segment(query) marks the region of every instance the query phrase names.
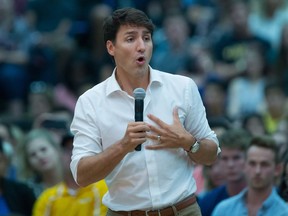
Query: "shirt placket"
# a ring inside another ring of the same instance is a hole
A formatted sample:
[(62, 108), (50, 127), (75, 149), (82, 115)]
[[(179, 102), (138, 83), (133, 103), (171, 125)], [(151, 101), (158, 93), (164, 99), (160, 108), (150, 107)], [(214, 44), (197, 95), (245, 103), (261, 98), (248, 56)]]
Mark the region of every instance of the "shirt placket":
[(161, 192), (159, 178), (157, 167), (156, 156), (156, 151), (146, 151), (145, 154), (146, 152), (147, 161), (146, 159), (148, 176), (149, 186), (149, 191), (151, 195), (151, 197), (152, 205), (154, 209), (161, 205)]

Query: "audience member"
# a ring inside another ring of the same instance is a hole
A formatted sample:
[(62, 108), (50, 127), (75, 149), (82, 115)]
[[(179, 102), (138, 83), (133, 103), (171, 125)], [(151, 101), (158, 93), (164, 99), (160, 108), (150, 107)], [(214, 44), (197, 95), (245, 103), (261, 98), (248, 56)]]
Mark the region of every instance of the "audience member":
[(281, 33), (280, 43), (279, 48), (277, 53), (277, 57), (275, 61), (274, 69), (273, 73), (274, 72), (272, 77), (277, 80), (278, 79), (281, 85), (285, 92), (285, 95), (288, 96), (288, 84), (287, 86), (288, 80), (288, 20), (283, 27)]
[(7, 112), (6, 114), (10, 115), (14, 118), (19, 118), (23, 114), (25, 107), (25, 102), (29, 81), (29, 74), (27, 70), (27, 66), (29, 58), (29, 50), (32, 45), (32, 34), (29, 29), (28, 24), (22, 16), (17, 16), (14, 7), (14, 1), (10, 0), (0, 0), (0, 107), (5, 109), (0, 111)]
[(29, 89), (27, 101), (27, 119), (28, 117), (30, 121), (32, 121), (39, 116), (44, 113), (50, 112), (55, 106), (53, 94), (53, 89), (51, 85), (45, 82), (41, 81), (35, 81), (30, 84)]
[(187, 21), (183, 15), (179, 14), (175, 15), (167, 15), (164, 19), (163, 23), (162, 36), (164, 39), (158, 43), (155, 42), (153, 55), (151, 61), (151, 66), (159, 70), (166, 71), (170, 73), (179, 73), (183, 71), (186, 65), (188, 53), (187, 47), (190, 41), (189, 34), (189, 30)]
[(194, 36), (191, 40), (186, 49), (187, 49), (187, 56), (185, 64), (185, 67), (180, 71), (178, 73), (189, 77), (193, 79), (197, 85), (201, 95), (203, 94), (203, 92), (208, 84), (210, 84), (210, 81), (221, 81), (221, 79), (217, 74), (215, 71), (214, 66), (214, 62), (210, 48), (207, 44), (207, 41), (203, 39), (198, 38)]
[(221, 144), (221, 155), (219, 163), (220, 163), (226, 178), (226, 183), (206, 193), (203, 197), (199, 198), (199, 204), (203, 216), (210, 216), (213, 210), (217, 204), (223, 200), (233, 196), (239, 193), (246, 185), (246, 180), (244, 175), (245, 155), (245, 150), (250, 140), (250, 136), (247, 131), (239, 128), (231, 128), (226, 131), (219, 137), (219, 141)]
[(43, 81), (54, 85), (58, 79), (58, 75), (70, 54), (76, 47), (75, 39), (71, 33), (72, 26), (78, 15), (78, 1), (74, 0), (67, 1), (65, 0), (54, 0), (53, 3), (49, 0), (32, 0), (28, 2), (26, 16), (29, 20), (31, 27), (35, 32), (35, 44), (31, 50), (30, 55), (30, 65), (29, 69), (33, 76), (33, 81)]
[(63, 137), (61, 144), (61, 152), (64, 176), (64, 180), (60, 183), (43, 191), (41, 195), (38, 198), (34, 206), (33, 211), (33, 216), (41, 216), (45, 215), (47, 216), (80, 215), (90, 216), (94, 215), (101, 216), (105, 216), (107, 211), (107, 207), (102, 204), (102, 199), (103, 195), (107, 192), (107, 188), (106, 184), (104, 180), (92, 184), (86, 187), (80, 187), (74, 180), (70, 169), (70, 165), (73, 146), (73, 135), (68, 134)]
[(245, 62), (246, 68), (243, 72), (242, 76), (236, 77), (231, 80), (228, 84), (227, 95), (228, 96), (227, 103), (227, 112), (229, 117), (234, 120), (238, 121), (246, 115), (253, 113), (261, 113), (265, 108), (265, 101), (264, 90), (266, 82), (265, 75), (265, 60), (262, 51), (256, 47), (252, 46), (253, 47), (247, 47), (246, 52), (243, 56), (243, 61)]
[(59, 143), (56, 143), (51, 133), (47, 130), (42, 128), (43, 129), (32, 129), (24, 138), (17, 152), (20, 158), (19, 163), (19, 179), (27, 182), (33, 189), (37, 197), (41, 194), (43, 190), (47, 188), (55, 185), (63, 180), (63, 175), (61, 163)]
[(267, 132), (267, 133), (271, 134), (276, 131), (280, 121), (282, 120), (287, 113), (287, 100), (283, 89), (279, 83), (277, 82), (272, 81), (272, 82), (267, 84), (264, 91), (265, 93), (265, 98), (266, 108), (262, 115), (263, 115), (264, 125)]
[(214, 53), (215, 63), (215, 68), (217, 72), (224, 80), (229, 82), (233, 78), (242, 75), (246, 70), (245, 54), (251, 45), (259, 47), (265, 57), (269, 56), (270, 50), (270, 44), (265, 40), (257, 36), (250, 31), (247, 18), (249, 14), (249, 9), (246, 2), (242, 0), (238, 1), (234, 1), (231, 5), (230, 13), (231, 27), (229, 30), (223, 32), (223, 35), (213, 45), (212, 43)]
[(88, 52), (77, 51), (71, 55), (66, 64), (63, 72), (63, 76), (59, 82), (54, 89), (54, 100), (56, 106), (62, 106), (68, 109), (73, 112), (76, 104), (77, 98), (86, 90), (92, 86), (92, 83), (99, 81), (94, 77), (95, 71), (95, 65), (92, 61), (92, 57), (90, 56)]
[(59, 107), (55, 108), (50, 112), (43, 113), (36, 118), (35, 118), (33, 123), (32, 128), (36, 129), (37, 128), (44, 128), (44, 129), (49, 131), (53, 137), (56, 142), (56, 143), (60, 143), (62, 139), (63, 136), (66, 135), (67, 131), (71, 131), (70, 130), (69, 128), (72, 121), (73, 113), (68, 109), (64, 107)]
[(273, 51), (273, 55), (278, 48), (279, 50), (280, 38), (281, 32), (284, 24), (288, 21), (288, 5), (286, 0), (264, 0), (262, 1), (251, 1), (251, 12), (249, 15), (249, 27), (251, 30), (251, 32), (259, 37), (263, 38), (268, 41), (272, 45)]
[(205, 87), (205, 88), (202, 95), (203, 99), (203, 102), (206, 109), (207, 117), (209, 119), (222, 119), (227, 122), (231, 120), (230, 119), (227, 114), (227, 96), (226, 85), (221, 80), (217, 80), (211, 79), (206, 82)]
[(259, 136), (267, 134), (266, 128), (265, 127), (263, 118), (261, 114), (259, 113), (251, 113), (249, 114), (244, 116), (241, 120), (241, 124), (242, 128), (243, 128), (249, 132), (252, 136)]
[(256, 216), (256, 215), (263, 216), (272, 216), (270, 215), (284, 216), (288, 215), (288, 204), (279, 196), (275, 187), (275, 178), (281, 174), (283, 166), (282, 166), (278, 151), (278, 148), (272, 137), (266, 136), (259, 137), (253, 137), (248, 147), (246, 152), (245, 173), (247, 181), (247, 187), (237, 195), (223, 201), (217, 205), (212, 215), (215, 216), (230, 216), (233, 211), (233, 216), (243, 215)]
[[(196, 192), (198, 197), (203, 197), (203, 195), (215, 188), (225, 183), (226, 181), (226, 177), (223, 171), (222, 163), (220, 162), (220, 158), (218, 157), (217, 159), (212, 165), (208, 166), (204, 166), (200, 164), (195, 164), (195, 168), (193, 174), (194, 177), (197, 185), (197, 190)], [(223, 133), (232, 127), (232, 123), (225, 118), (218, 117), (220, 118), (215, 117), (217, 118), (208, 118), (208, 122), (211, 128), (216, 134), (218, 136), (222, 136)]]
[(284, 160), (285, 157), (288, 152), (288, 118), (286, 114), (279, 122), (277, 127), (276, 131), (272, 133), (272, 136), (274, 139), (279, 148), (279, 153), (282, 159)]
[[(204, 186), (198, 195), (199, 200), (200, 199), (206, 195), (208, 193), (214, 189), (219, 187), (225, 184), (226, 182), (226, 178), (225, 174), (223, 170), (223, 163), (222, 163), (220, 158), (218, 158), (212, 165), (208, 166), (203, 166), (203, 170), (202, 170), (204, 181)], [(196, 178), (196, 182), (198, 183), (197, 180)]]
[(0, 216), (6, 216), (11, 215), (31, 216), (33, 206), (36, 198), (34, 194), (33, 190), (24, 183), (18, 182), (19, 181), (9, 179), (5, 177), (6, 175), (7, 169), (9, 165), (10, 150), (10, 144), (7, 143), (0, 138)]
[(7, 171), (5, 176), (9, 179), (17, 179), (17, 157), (16, 150), (18, 145), (24, 134), (24, 133), (18, 126), (13, 123), (10, 122), (0, 121), (0, 137), (3, 141), (3, 142), (7, 143), (6, 151), (7, 156), (9, 155), (8, 160), (9, 158), (9, 164), (7, 164)]
[(100, 71), (101, 70), (97, 68), (101, 68), (103, 64), (105, 65), (110, 64), (112, 68), (111, 59), (111, 58), (108, 53), (107, 55), (105, 44), (102, 42), (104, 41), (103, 34), (102, 24), (105, 17), (112, 13), (112, 9), (106, 4), (98, 4), (93, 7), (92, 6), (88, 19), (89, 27), (88, 38), (86, 46), (91, 53), (93, 61), (96, 66), (96, 69)]

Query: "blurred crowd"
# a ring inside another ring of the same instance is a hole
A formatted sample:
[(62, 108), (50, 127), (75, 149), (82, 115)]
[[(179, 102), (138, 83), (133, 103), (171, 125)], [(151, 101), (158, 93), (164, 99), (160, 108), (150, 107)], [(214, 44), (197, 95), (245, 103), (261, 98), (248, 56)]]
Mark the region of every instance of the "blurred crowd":
[[(220, 137), (232, 128), (242, 129), (252, 136), (270, 135), (280, 148), (282, 161), (288, 164), (288, 109), (287, 105), (288, 87), (288, 0), (136, 0), (0, 0), (0, 136), (1, 144), (0, 152), (5, 155), (5, 162), (0, 174), (5, 179), (18, 181), (33, 189), (29, 203), (22, 207), (29, 208), (45, 189), (52, 187), (63, 181), (70, 173), (67, 169), (67, 159), (63, 161), (63, 156), (71, 154), (71, 149), (62, 143), (73, 136), (68, 132), (73, 115), (74, 107), (78, 97), (86, 90), (108, 77), (112, 72), (114, 65), (106, 50), (102, 35), (102, 20), (116, 8), (128, 6), (135, 7), (146, 12), (157, 27), (153, 35), (154, 51), (151, 61), (152, 68), (191, 77), (197, 84), (205, 106), (208, 120), (210, 125)], [(223, 162), (221, 158), (211, 167), (196, 166), (194, 175), (197, 181), (199, 196), (227, 182), (223, 174)], [(283, 179), (288, 179), (288, 175), (285, 170), (274, 184), (281, 189), (283, 199), (288, 202), (287, 181), (283, 184)], [(99, 192), (96, 197), (102, 196), (107, 189), (104, 185), (94, 185)], [(70, 177), (68, 185), (76, 190)], [(21, 214), (31, 215), (27, 209)], [(44, 209), (44, 203), (36, 204)], [(38, 215), (42, 214), (44, 210), (39, 210)], [(39, 157), (41, 153), (47, 156)]]

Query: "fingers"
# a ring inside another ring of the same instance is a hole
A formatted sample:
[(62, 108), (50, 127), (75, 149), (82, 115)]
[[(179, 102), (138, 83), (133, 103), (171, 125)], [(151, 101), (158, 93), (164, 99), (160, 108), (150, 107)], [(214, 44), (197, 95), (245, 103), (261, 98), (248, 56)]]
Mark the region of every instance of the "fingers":
[(167, 124), (162, 121), (162, 120), (151, 114), (146, 115), (154, 122), (161, 127), (164, 128)]
[(129, 149), (129, 151), (134, 151), (134, 149), (136, 146), (145, 142), (147, 138), (146, 133), (151, 130), (150, 129), (148, 125), (146, 123), (142, 122), (132, 122), (127, 125), (127, 127), (126, 132), (124, 137), (123, 138), (121, 143)]
[[(151, 114), (148, 114), (148, 117), (158, 125), (163, 128), (167, 127), (168, 125), (160, 119), (155, 116)], [(173, 119), (174, 123), (178, 122), (176, 123), (180, 122), (179, 116), (178, 113), (178, 107), (176, 106), (173, 110)]]
[(127, 129), (128, 132), (138, 133), (139, 132), (146, 132), (150, 131), (150, 126), (147, 124), (143, 122), (132, 122), (128, 124)]
[(178, 107), (175, 107), (173, 110), (173, 117), (174, 123), (179, 122), (180, 122), (179, 116), (178, 113)]

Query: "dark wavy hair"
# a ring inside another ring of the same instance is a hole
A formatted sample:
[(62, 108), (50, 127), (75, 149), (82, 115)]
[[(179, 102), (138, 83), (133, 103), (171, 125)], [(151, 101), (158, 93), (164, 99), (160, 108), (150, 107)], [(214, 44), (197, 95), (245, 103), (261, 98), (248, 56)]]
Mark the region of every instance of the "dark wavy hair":
[(153, 35), (154, 29), (155, 27), (152, 21), (147, 16), (143, 11), (134, 8), (126, 7), (127, 8), (122, 8), (114, 11), (111, 16), (108, 16), (104, 21), (103, 25), (104, 41), (105, 45), (108, 40), (112, 41), (114, 44), (116, 37), (117, 33), (120, 27), (121, 26), (126, 25), (139, 26), (147, 28), (149, 32)]

